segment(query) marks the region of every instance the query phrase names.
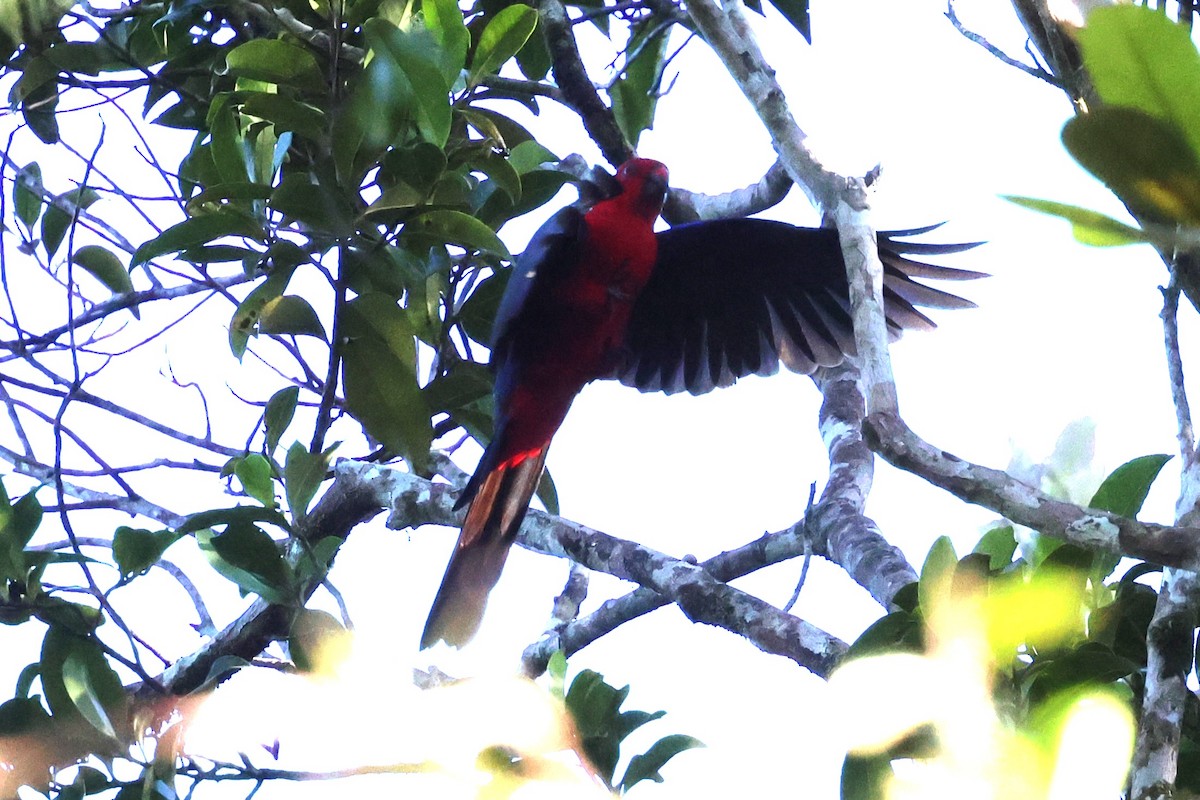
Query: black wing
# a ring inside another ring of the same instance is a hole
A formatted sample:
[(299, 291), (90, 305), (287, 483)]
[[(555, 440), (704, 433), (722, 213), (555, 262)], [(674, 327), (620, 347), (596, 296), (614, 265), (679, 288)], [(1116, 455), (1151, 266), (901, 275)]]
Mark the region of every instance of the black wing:
[[(847, 279), (836, 230), (801, 228), (784, 223), (757, 219), (725, 219), (681, 225), (658, 234), (658, 257), (654, 272), (633, 309), (621, 364), (608, 376), (643, 391), (705, 393), (751, 374), (775, 374), (781, 363), (792, 371), (810, 375), (817, 367), (836, 365), (855, 350)], [(917, 235), (933, 228), (879, 233), (880, 256), (884, 266), (884, 299), (889, 332), (894, 340), (904, 329), (936, 327), (916, 306), (943, 308), (973, 308), (972, 302), (916, 282), (913, 278), (960, 280), (984, 277), (982, 273), (936, 266), (905, 257), (961, 251), (976, 246), (923, 244), (897, 241), (896, 237)]]
[(585, 229), (582, 210), (575, 206), (567, 206), (555, 213), (534, 234), (524, 251), (517, 257), (494, 319), (491, 346), (491, 362), (493, 366), (504, 360), (506, 345), (519, 325), (522, 314), (533, 305), (577, 263)]

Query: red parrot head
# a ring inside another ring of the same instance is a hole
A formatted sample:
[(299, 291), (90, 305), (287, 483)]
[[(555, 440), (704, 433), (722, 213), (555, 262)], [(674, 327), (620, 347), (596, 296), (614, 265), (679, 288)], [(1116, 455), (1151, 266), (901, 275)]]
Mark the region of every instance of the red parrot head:
[(652, 221), (660, 214), (666, 198), (669, 172), (665, 165), (655, 160), (634, 157), (623, 163), (616, 173), (616, 179), (622, 188), (622, 192), (619, 196), (637, 215)]

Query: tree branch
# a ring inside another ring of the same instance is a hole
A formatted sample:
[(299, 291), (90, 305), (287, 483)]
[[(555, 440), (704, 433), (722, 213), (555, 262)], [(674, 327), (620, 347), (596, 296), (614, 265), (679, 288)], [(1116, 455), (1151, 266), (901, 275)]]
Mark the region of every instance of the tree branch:
[(864, 423), (864, 437), (869, 446), (893, 465), (919, 476), (965, 501), (995, 511), (1013, 522), (1091, 550), (1115, 552), (1163, 565), (1193, 570), (1200, 566), (1200, 529), (1148, 523), (1058, 500), (997, 470), (970, 463), (939, 449), (920, 439), (895, 414), (881, 413), (869, 416)]

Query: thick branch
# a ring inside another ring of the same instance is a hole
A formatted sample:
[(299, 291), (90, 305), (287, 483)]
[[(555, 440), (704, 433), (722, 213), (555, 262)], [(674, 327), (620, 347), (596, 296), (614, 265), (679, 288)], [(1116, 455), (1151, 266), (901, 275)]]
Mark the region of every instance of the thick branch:
[(1116, 552), (1162, 565), (1194, 570), (1200, 567), (1200, 529), (1147, 523), (1058, 500), (997, 470), (966, 462), (921, 440), (894, 414), (882, 413), (869, 416), (864, 425), (865, 439), (870, 447), (893, 465), (917, 475), (967, 502), (990, 509), (1018, 524), (1089, 549)]

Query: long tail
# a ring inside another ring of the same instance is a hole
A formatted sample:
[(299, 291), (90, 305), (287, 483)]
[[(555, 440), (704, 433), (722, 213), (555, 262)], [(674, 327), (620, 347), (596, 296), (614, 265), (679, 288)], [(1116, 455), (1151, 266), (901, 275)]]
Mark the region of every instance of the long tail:
[(421, 649), (429, 648), (440, 640), (454, 647), (461, 647), (472, 639), (480, 625), (490, 591), (497, 582), (540, 479), (549, 445), (513, 466), (500, 465), (486, 472), (482, 480), (472, 479), (467, 491), (473, 493), (458, 541), (431, 609), (421, 640)]

